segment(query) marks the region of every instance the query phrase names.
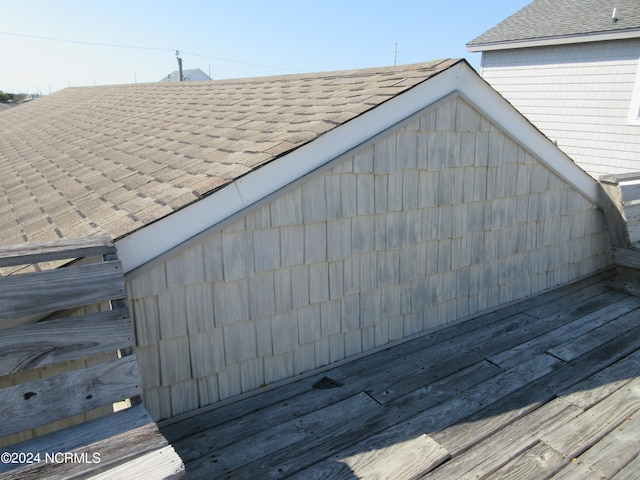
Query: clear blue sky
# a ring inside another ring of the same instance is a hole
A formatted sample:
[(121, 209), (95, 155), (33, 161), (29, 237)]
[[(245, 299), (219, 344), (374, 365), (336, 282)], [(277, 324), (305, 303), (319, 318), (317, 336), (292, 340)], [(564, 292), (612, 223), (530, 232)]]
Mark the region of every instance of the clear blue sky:
[[(156, 0), (0, 0), (4, 21), (0, 23), (0, 50), (2, 54), (0, 73), (0, 90), (7, 92), (49, 93), (70, 86), (155, 82), (178, 68), (174, 50), (180, 50), (184, 69), (199, 68), (216, 79), (349, 69), (389, 65), (413, 63), (442, 58), (465, 58), (478, 70), (481, 55), (466, 52), (465, 44), (497, 23), (526, 5), (531, 0), (323, 0), (184, 0), (170, 2)], [(98, 44), (120, 45), (130, 47), (103, 46)]]

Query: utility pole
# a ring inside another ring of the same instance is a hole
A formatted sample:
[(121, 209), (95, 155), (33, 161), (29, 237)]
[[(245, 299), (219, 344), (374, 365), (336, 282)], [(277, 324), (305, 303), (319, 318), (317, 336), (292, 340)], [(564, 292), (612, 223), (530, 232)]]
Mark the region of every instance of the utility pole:
[(175, 52), (175, 54), (177, 58), (179, 69), (179, 81), (182, 82), (183, 80), (183, 76), (182, 59), (179, 57), (180, 53), (177, 49)]

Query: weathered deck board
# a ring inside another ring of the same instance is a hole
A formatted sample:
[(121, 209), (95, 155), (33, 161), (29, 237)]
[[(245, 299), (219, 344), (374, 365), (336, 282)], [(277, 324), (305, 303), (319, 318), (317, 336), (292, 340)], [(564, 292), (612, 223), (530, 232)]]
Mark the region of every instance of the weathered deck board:
[[(640, 356), (640, 338), (630, 343), (623, 337), (608, 343), (606, 349), (588, 354), (571, 363), (565, 364), (550, 374), (531, 382), (499, 402), (495, 402), (453, 426), (431, 435), (454, 455), (462, 452), (476, 444), (481, 442), (503, 427), (535, 410), (565, 392), (572, 391), (581, 392), (585, 389), (592, 391), (596, 388), (604, 392), (609, 387), (606, 381), (618, 378), (617, 374), (630, 375), (626, 367), (629, 351), (635, 357)], [(560, 397), (567, 403), (574, 404), (563, 397)], [(623, 368), (617, 366), (624, 361)], [(610, 374), (601, 374), (609, 370)], [(594, 399), (599, 395), (593, 393)], [(607, 355), (601, 354), (608, 351)]]
[(612, 478), (616, 480), (633, 480), (637, 479), (638, 472), (640, 471), (640, 454), (632, 460), (613, 477)]
[[(640, 251), (636, 248), (633, 249), (631, 248), (611, 247), (610, 251), (614, 264), (629, 268), (638, 269), (640, 268)], [(637, 225), (635, 230), (640, 230)]]
[(0, 268), (19, 265), (38, 263), (43, 261), (50, 262), (54, 260), (69, 259), (69, 260), (84, 257), (114, 253), (116, 249), (110, 237), (106, 235), (102, 236), (74, 239), (61, 239), (54, 242), (34, 243), (6, 246), (0, 246)]
[[(620, 478), (634, 478), (627, 464), (636, 461), (640, 433), (632, 422), (640, 406), (640, 351), (640, 304), (636, 298), (609, 290), (601, 277), (549, 293), (342, 365), (338, 369), (286, 385), (162, 428), (185, 460), (189, 478), (391, 478), (437, 478), (545, 478), (560, 473), (585, 477), (581, 464), (608, 477), (619, 472)], [(342, 386), (324, 390), (311, 388), (324, 374), (341, 382)], [(618, 462), (609, 458), (619, 442), (624, 455)], [(352, 401), (354, 408), (340, 409)]]
[(565, 465), (567, 461), (562, 455), (551, 448), (541, 443), (536, 443), (535, 445), (514, 458), (509, 462), (494, 472), (484, 477), (484, 480), (535, 480), (547, 478)]
[(627, 332), (637, 325), (637, 321), (640, 317), (638, 311), (632, 311), (605, 324), (581, 336), (575, 340), (568, 341), (562, 344), (548, 350), (548, 353), (553, 355), (566, 361), (570, 361), (599, 346), (609, 340)]
[(457, 463), (451, 462), (425, 476), (428, 480), (459, 478), (481, 478), (492, 473), (498, 468), (523, 452), (538, 443), (537, 436), (542, 432), (554, 429), (566, 422), (566, 418), (573, 418), (577, 413), (577, 408), (555, 401), (548, 404), (547, 408), (536, 410), (499, 430), (491, 436), (491, 442), (482, 442), (454, 457)]
[[(558, 392), (558, 396), (566, 402), (570, 403), (584, 410), (586, 410), (602, 400), (606, 398), (616, 391), (622, 388), (635, 378), (640, 370), (640, 350), (635, 350), (610, 366), (587, 378), (583, 381), (571, 386), (567, 390)], [(627, 344), (636, 344), (640, 345), (640, 338), (630, 342), (623, 338), (617, 337)], [(610, 359), (616, 358), (611, 355)]]
[[(328, 453), (335, 455), (342, 450), (356, 444), (358, 448), (365, 450), (385, 448), (399, 441), (404, 441), (422, 433), (415, 428), (435, 431), (466, 416), (482, 406), (485, 399), (497, 392), (504, 394), (516, 389), (526, 382), (525, 378), (545, 369), (545, 364), (558, 361), (548, 356), (544, 359), (532, 362), (528, 365), (518, 367), (519, 372), (503, 372), (473, 386), (463, 393), (456, 395), (452, 385), (444, 389), (443, 395), (433, 395), (433, 402), (429, 391), (422, 391), (415, 395), (406, 396), (387, 406), (386, 415), (378, 411), (370, 415), (365, 412), (353, 417), (349, 425), (332, 426), (330, 433), (298, 443), (295, 448), (301, 453), (295, 456), (290, 456), (291, 445), (271, 455), (268, 462), (257, 461), (246, 465), (237, 471), (240, 478), (279, 478), (280, 471), (294, 473), (315, 463)], [(277, 459), (278, 470), (272, 468), (272, 462)], [(459, 388), (465, 385), (460, 382), (451, 382)], [(358, 445), (358, 439), (363, 439), (362, 445)], [(197, 461), (198, 466), (204, 462)]]
[(364, 411), (369, 418), (380, 415), (381, 407), (365, 394), (361, 393), (355, 396), (310, 413), (304, 416), (279, 425), (251, 436), (246, 436), (229, 447), (216, 450), (205, 460), (210, 466), (207, 472), (210, 478), (222, 478), (227, 471), (243, 467), (247, 461), (246, 451), (254, 451), (254, 458), (259, 458), (289, 447), (294, 444), (307, 443), (318, 437), (326, 434), (328, 424), (338, 429), (345, 425), (349, 425), (351, 420), (356, 417), (361, 416)]
[(127, 311), (109, 310), (101, 312), (60, 320), (52, 320), (40, 323), (36, 331), (29, 325), (3, 329), (0, 339), (0, 376), (26, 369), (51, 365), (133, 346), (133, 336), (130, 319)]
[(640, 408), (640, 379), (631, 382), (621, 389), (613, 393), (606, 402), (600, 402), (590, 409), (570, 421), (565, 427), (542, 436), (541, 440), (568, 457), (575, 457), (579, 455), (634, 415)]
[(338, 461), (331, 459), (326, 460), (309, 469), (300, 472), (290, 478), (302, 480), (327, 480), (334, 479), (338, 480), (351, 477), (383, 480), (392, 478), (398, 480), (418, 478), (421, 474), (435, 468), (449, 458), (449, 453), (429, 437), (425, 435), (421, 435), (401, 443), (391, 445), (385, 448), (357, 453), (350, 457), (342, 458)]
[(92, 476), (92, 480), (117, 480), (123, 478), (134, 478), (138, 480), (156, 480), (161, 477), (164, 480), (180, 480), (184, 478), (184, 471), (179, 459), (175, 455), (172, 446), (166, 446), (157, 450), (148, 452), (108, 471)]
[[(335, 458), (344, 459), (361, 457), (372, 452), (384, 452), (393, 446), (414, 442), (416, 438), (420, 438), (422, 429), (428, 432), (434, 431), (450, 422), (454, 422), (470, 410), (477, 408), (482, 404), (482, 400), (493, 392), (495, 387), (502, 387), (503, 391), (511, 387), (512, 376), (506, 374), (497, 376), (487, 382), (483, 382), (474, 388), (469, 389), (467, 393), (438, 404), (434, 407), (408, 419), (362, 441), (332, 456)], [(416, 461), (413, 473), (420, 472), (425, 473), (432, 468), (430, 456), (427, 462)], [(362, 471), (353, 469), (360, 479), (369, 477), (359, 477), (367, 468), (361, 467)], [(299, 473), (299, 478), (305, 478), (307, 470)], [(331, 461), (328, 461), (327, 469), (331, 467)], [(318, 470), (317, 465), (310, 470)], [(444, 453), (447, 450), (441, 447)], [(410, 476), (406, 478), (416, 478)], [(532, 365), (533, 369), (537, 367)]]
[[(141, 403), (126, 410), (122, 410), (111, 415), (100, 417), (65, 429), (64, 433), (54, 432), (11, 446), (11, 451), (17, 453), (24, 453), (39, 454), (43, 458), (45, 453), (50, 451), (52, 444), (56, 445), (57, 450), (63, 452), (70, 452), (84, 446), (88, 443), (97, 442), (119, 435), (132, 429), (136, 429), (150, 423), (151, 419)], [(7, 463), (0, 463), (0, 474), (9, 471), (12, 465)]]
[(109, 261), (94, 264), (74, 266), (41, 272), (0, 277), (0, 319), (54, 312), (85, 305), (97, 304), (114, 299), (126, 298), (124, 279), (120, 261)]
[[(267, 406), (262, 410), (256, 413), (249, 413), (243, 417), (219, 426), (215, 431), (215, 439), (208, 439), (207, 435), (195, 435), (173, 442), (185, 450), (185, 457), (189, 458), (206, 453), (203, 449), (207, 444), (206, 451), (212, 450), (212, 445), (223, 446), (265, 429), (269, 426), (277, 425), (295, 418), (300, 418), (309, 413), (328, 404), (335, 404), (352, 394), (359, 392), (366, 387), (366, 383), (360, 382), (358, 378), (354, 378), (353, 383), (336, 389), (318, 390), (309, 387), (314, 383), (308, 383), (307, 391), (292, 399), (288, 399), (274, 405)], [(432, 378), (433, 389), (430, 393), (429, 400), (431, 405), (437, 398), (447, 399), (437, 392), (446, 392), (455, 386), (462, 387), (487, 379), (499, 372), (498, 368), (487, 362), (481, 362), (454, 375), (446, 375), (441, 382), (436, 381), (438, 375)], [(425, 409), (429, 404), (421, 399), (419, 404)], [(344, 376), (330, 375), (333, 379), (344, 380)], [(393, 381), (392, 375), (386, 381)], [(423, 395), (420, 390), (418, 394)]]
[[(630, 416), (624, 423), (612, 431), (578, 459), (570, 463), (551, 478), (559, 480), (582, 480), (588, 478), (612, 478), (632, 461), (637, 458), (640, 452), (640, 443), (638, 439), (638, 419)], [(640, 471), (636, 470), (636, 478)]]
[[(140, 388), (135, 357), (129, 356), (100, 364), (21, 384), (0, 390), (0, 402), (3, 406), (3, 420), (0, 424), (0, 437), (22, 431), (99, 407), (120, 401), (124, 398), (130, 398), (140, 394)], [(99, 378), (99, 382), (94, 379)]]
[[(321, 449), (328, 448), (334, 457), (344, 458), (357, 455), (363, 452), (388, 450), (394, 443), (387, 439), (396, 435), (397, 431), (396, 425), (402, 420), (406, 421), (416, 413), (425, 412), (433, 412), (436, 418), (439, 412), (451, 399), (451, 392), (455, 390), (462, 392), (472, 389), (482, 389), (501, 380), (495, 376), (500, 372), (487, 362), (483, 362), (446, 377), (439, 381), (396, 400), (393, 404), (385, 406), (385, 417), (379, 416), (358, 429), (351, 429), (341, 437), (334, 439), (329, 445), (321, 440), (316, 443)], [(313, 463), (315, 458), (321, 458), (317, 450), (289, 462), (283, 457), (282, 464), (292, 471), (307, 467)], [(306, 470), (302, 470), (299, 477), (303, 478)], [(412, 440), (407, 437), (401, 443)], [(400, 428), (408, 427), (403, 423)], [(389, 411), (396, 414), (389, 415)], [(325, 467), (329, 466), (325, 461)]]
[[(2, 477), (8, 480), (18, 479), (23, 480), (35, 480), (43, 478), (54, 479), (64, 479), (72, 476), (76, 478), (95, 474), (95, 463), (106, 469), (113, 466), (130, 461), (137, 462), (141, 456), (149, 452), (156, 451), (166, 446), (166, 441), (160, 434), (155, 424), (151, 422), (136, 428), (131, 428), (110, 438), (83, 446), (68, 452), (76, 454), (85, 461), (54, 462), (28, 465), (7, 473)], [(93, 454), (99, 454), (99, 462), (94, 462)], [(139, 478), (131, 471), (127, 477), (134, 478)], [(108, 478), (119, 478), (113, 471)], [(51, 445), (44, 455), (58, 452), (51, 452)]]
[[(457, 458), (467, 466), (473, 463), (473, 458), (481, 459), (486, 469), (499, 463), (498, 458), (489, 458), (492, 447), (499, 451), (498, 457), (509, 459), (509, 449), (517, 447), (517, 442), (536, 433), (528, 423), (539, 412), (549, 412), (551, 404), (567, 408), (567, 419), (573, 420), (582, 414), (583, 410), (574, 406), (561, 397), (551, 401), (543, 408), (539, 408), (543, 403), (539, 401), (527, 408), (529, 415), (519, 414), (511, 401), (512, 410), (505, 404), (506, 413), (493, 416), (495, 408), (446, 430), (433, 435), (434, 439), (444, 447), (450, 449), (453, 455), (461, 453)], [(531, 464), (551, 474), (566, 464), (570, 458), (546, 444), (544, 458), (536, 456), (534, 460), (527, 444), (518, 446), (524, 450), (513, 457), (507, 470), (503, 470), (502, 474), (516, 467), (521, 469), (523, 464)], [(575, 390), (593, 388), (602, 390), (605, 395), (609, 389), (607, 384), (598, 385), (594, 379), (598, 373), (575, 386)], [(514, 478), (545, 478), (540, 471), (534, 469), (528, 472), (522, 470), (520, 475)], [(510, 433), (508, 438), (517, 440), (509, 440), (506, 446), (499, 445), (497, 436), (492, 434), (500, 431)], [(622, 370), (615, 364), (605, 370), (610, 370), (610, 378), (616, 378), (615, 373), (628, 373), (628, 366)], [(471, 479), (476, 474), (483, 475), (488, 472), (478, 465), (476, 470), (466, 472)], [(537, 392), (545, 391), (538, 384), (535, 388), (527, 387), (533, 401)], [(520, 434), (514, 434), (509, 430), (520, 424), (525, 425)], [(453, 466), (439, 472), (435, 478), (445, 478)], [(562, 369), (569, 373), (578, 365), (567, 365)], [(539, 441), (540, 434), (528, 439), (535, 443)], [(576, 440), (581, 442), (588, 441), (578, 434)], [(587, 368), (586, 361), (579, 370), (582, 372)], [(571, 376), (567, 376), (565, 381), (572, 381)], [(553, 428), (562, 427), (562, 421)], [(465, 453), (469, 447), (472, 455)], [(483, 442), (483, 440), (491, 437), (491, 441)], [(516, 415), (519, 419), (511, 423)], [(600, 395), (592, 395), (595, 400)], [(638, 356), (638, 350), (633, 355)], [(456, 469), (457, 475), (461, 469)], [(495, 478), (501, 478), (499, 473)], [(555, 381), (561, 380), (556, 376)], [(558, 459), (565, 458), (564, 462)], [(636, 375), (640, 370), (635, 370)], [(487, 453), (482, 449), (488, 449)], [(621, 362), (625, 362), (625, 357)]]
[(640, 298), (623, 296), (619, 301), (620, 295), (616, 291), (609, 294), (600, 296), (605, 302), (602, 307), (562, 326), (554, 329), (516, 347), (499, 353), (490, 357), (492, 362), (504, 368), (509, 368), (530, 356), (532, 351), (541, 353), (549, 349), (564, 343), (570, 338), (578, 336), (590, 331), (609, 321), (640, 307)]
[[(441, 382), (434, 382), (432, 392), (420, 391), (403, 399), (403, 406), (398, 402), (392, 408), (401, 418), (382, 414), (383, 409), (361, 411), (346, 423), (338, 425), (329, 424), (325, 425), (325, 430), (316, 431), (316, 437), (282, 449), (270, 455), (268, 462), (264, 462), (260, 459), (251, 461), (235, 472), (238, 478), (279, 478), (282, 472), (294, 473), (319, 461), (326, 457), (328, 452), (335, 453), (378, 431), (393, 425), (401, 419), (409, 416), (413, 413), (433, 406), (448, 399), (454, 386), (464, 389), (471, 387), (495, 375), (497, 369), (489, 364), (485, 363), (477, 368), (468, 369), (447, 377)], [(193, 465), (202, 465), (205, 459), (198, 459)], [(299, 454), (292, 457), (289, 452), (294, 448)], [(274, 469), (273, 464), (277, 464), (278, 468)], [(207, 477), (204, 471), (202, 479)]]
[[(600, 296), (569, 306), (573, 313), (570, 317), (566, 315), (550, 315), (536, 319), (528, 315), (517, 315), (494, 326), (464, 337), (458, 337), (443, 348), (442, 346), (435, 347), (429, 360), (416, 366), (415, 373), (406, 372), (402, 375), (403, 379), (390, 386), (370, 389), (369, 392), (381, 403), (420, 387), (428, 380), (434, 369), (440, 370), (466, 366), (485, 358), (488, 352), (503, 352), (527, 343), (540, 331), (545, 331), (552, 326), (558, 325), (570, 318), (575, 318), (576, 311), (585, 312), (604, 306), (608, 299)], [(424, 367), (432, 364), (432, 358), (450, 358), (452, 362), (432, 368)], [(518, 362), (513, 362), (504, 369), (514, 367), (532, 357), (520, 358)], [(490, 357), (490, 362), (503, 366)], [(559, 304), (555, 304), (556, 308), (561, 308)], [(420, 352), (421, 357), (427, 354)]]

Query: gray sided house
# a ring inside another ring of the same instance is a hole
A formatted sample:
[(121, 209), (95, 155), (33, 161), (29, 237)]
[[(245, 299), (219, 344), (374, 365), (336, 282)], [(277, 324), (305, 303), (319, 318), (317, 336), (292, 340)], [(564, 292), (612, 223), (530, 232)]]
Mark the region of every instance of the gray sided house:
[(589, 275), (610, 265), (607, 230), (599, 202), (599, 186), (484, 81), (465, 61), (448, 60), (399, 67), (189, 84), (159, 84), (69, 89), (0, 116), (0, 185), (0, 238), (5, 244), (107, 233), (114, 237), (127, 277), (128, 300), (133, 316), (145, 405), (155, 419), (167, 418), (230, 399), (360, 356)]
[(634, 172), (640, 169), (640, 5), (637, 0), (536, 0), (467, 44), (468, 51), (482, 52), (481, 76), (486, 80), (584, 169), (596, 178), (602, 175)]

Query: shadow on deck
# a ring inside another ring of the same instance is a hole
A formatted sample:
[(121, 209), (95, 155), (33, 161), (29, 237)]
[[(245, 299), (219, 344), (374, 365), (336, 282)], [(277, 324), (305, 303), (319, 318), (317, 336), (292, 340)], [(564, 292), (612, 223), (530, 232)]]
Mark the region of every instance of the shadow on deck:
[(472, 479), (487, 478), (606, 478), (635, 479), (640, 468), (640, 429), (636, 413), (640, 406), (640, 298), (612, 289), (605, 273), (351, 362), (334, 369), (162, 427), (162, 431), (186, 463), (188, 478), (291, 478), (308, 479), (395, 478)]

